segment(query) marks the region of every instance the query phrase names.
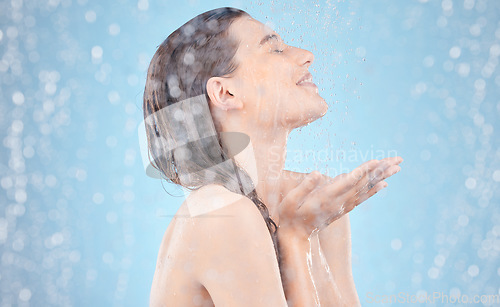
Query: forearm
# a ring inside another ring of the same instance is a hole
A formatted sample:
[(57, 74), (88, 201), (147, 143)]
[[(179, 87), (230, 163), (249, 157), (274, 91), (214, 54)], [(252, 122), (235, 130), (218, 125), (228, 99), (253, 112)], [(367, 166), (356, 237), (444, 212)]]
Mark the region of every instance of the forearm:
[(333, 276), (327, 261), (322, 252), (318, 234), (317, 232), (310, 237), (310, 241), (312, 254), (312, 266), (313, 280), (317, 290), (321, 306), (342, 306), (346, 305), (338, 286)]
[(310, 244), (307, 238), (297, 236), (292, 232), (282, 229), (278, 229), (278, 234), (280, 261), (280, 268), (282, 281), (286, 298), (289, 306), (319, 306), (319, 301), (317, 291), (315, 287), (312, 275)]
[(319, 241), (321, 248), (321, 250), (329, 266), (332, 275), (342, 296), (343, 301), (347, 303), (350, 306), (361, 306), (357, 293), (352, 274), (351, 251), (351, 241), (349, 217), (347, 213), (346, 215), (331, 224), (326, 228), (319, 232)]

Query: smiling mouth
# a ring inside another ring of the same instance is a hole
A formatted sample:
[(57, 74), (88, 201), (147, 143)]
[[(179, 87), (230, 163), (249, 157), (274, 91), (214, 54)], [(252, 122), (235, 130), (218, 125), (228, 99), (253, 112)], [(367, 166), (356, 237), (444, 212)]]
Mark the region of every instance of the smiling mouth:
[(296, 84), (299, 86), (310, 87), (315, 89), (316, 93), (318, 93), (318, 88), (314, 82), (313, 81), (312, 75), (309, 73), (308, 73), (302, 77)]

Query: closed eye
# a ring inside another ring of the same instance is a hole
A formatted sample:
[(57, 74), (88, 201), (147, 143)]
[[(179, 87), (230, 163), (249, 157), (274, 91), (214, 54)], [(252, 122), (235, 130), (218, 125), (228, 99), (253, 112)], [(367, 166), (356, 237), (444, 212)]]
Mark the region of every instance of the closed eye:
[(284, 44), (284, 41), (279, 37), (275, 34), (269, 34), (262, 39), (259, 45), (260, 46), (261, 46), (267, 43), (271, 45), (270, 52), (277, 53), (281, 53), (285, 50), (282, 49), (284, 48), (277, 48), (273, 50), (272, 47), (274, 45), (279, 44), (280, 47)]
[(284, 52), (284, 42), (282, 41), (276, 41), (272, 40), (274, 41), (270, 44), (274, 46), (271, 47), (271, 49), (273, 53), (280, 53)]

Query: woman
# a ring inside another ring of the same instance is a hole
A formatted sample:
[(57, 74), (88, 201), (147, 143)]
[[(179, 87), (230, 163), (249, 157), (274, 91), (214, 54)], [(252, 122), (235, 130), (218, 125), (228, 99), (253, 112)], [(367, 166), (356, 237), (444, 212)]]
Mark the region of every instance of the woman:
[(268, 306), (359, 305), (350, 267), (350, 233), (347, 212), (386, 186), (385, 179), (400, 170), (401, 157), (368, 161), (350, 173), (332, 179), (315, 172), (303, 174), (284, 171), (287, 137), (291, 130), (311, 122), (325, 114), (328, 106), (321, 97), (308, 69), (314, 58), (311, 52), (286, 45), (279, 35), (241, 10), (223, 7), (197, 16), (172, 33), (159, 47), (150, 64), (144, 95), (144, 112), (148, 142), (152, 163), (166, 179), (192, 191), (168, 226), (159, 253), (149, 303), (154, 306)]

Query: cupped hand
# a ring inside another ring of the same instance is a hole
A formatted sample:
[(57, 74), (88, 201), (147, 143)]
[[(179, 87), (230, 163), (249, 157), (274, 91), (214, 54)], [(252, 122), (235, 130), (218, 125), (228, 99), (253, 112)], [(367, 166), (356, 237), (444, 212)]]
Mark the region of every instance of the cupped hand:
[(349, 173), (344, 174), (331, 178), (323, 175), (317, 171), (308, 174), (302, 182), (284, 197), (279, 207), (280, 228), (292, 229), (308, 236), (317, 231), (321, 230), (350, 211), (388, 185), (384, 180), (401, 170), (399, 164), (404, 160), (400, 157), (391, 157), (380, 160), (374, 159), (364, 163)]

